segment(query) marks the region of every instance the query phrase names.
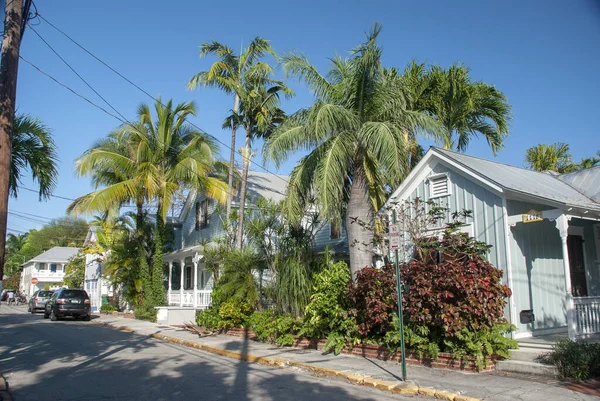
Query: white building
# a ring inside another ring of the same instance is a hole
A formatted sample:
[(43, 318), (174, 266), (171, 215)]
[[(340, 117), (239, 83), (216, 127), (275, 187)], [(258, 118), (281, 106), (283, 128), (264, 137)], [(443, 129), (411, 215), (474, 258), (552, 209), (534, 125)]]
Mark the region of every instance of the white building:
[[(112, 294), (109, 287), (109, 282), (103, 276), (103, 262), (105, 255), (101, 254), (96, 254), (86, 253), (85, 257), (85, 281), (84, 288), (89, 295), (93, 312), (99, 311), (102, 305), (102, 301), (103, 297), (107, 297)], [(91, 246), (97, 242), (97, 226), (91, 226), (86, 237), (84, 244), (86, 246)]]
[(75, 256), (79, 252), (79, 248), (73, 247), (54, 247), (49, 250), (24, 263), (21, 278), (20, 289), (29, 297), (33, 295), (35, 291), (43, 289), (47, 286), (51, 289), (54, 289), (62, 287), (65, 271), (65, 267), (71, 257)]

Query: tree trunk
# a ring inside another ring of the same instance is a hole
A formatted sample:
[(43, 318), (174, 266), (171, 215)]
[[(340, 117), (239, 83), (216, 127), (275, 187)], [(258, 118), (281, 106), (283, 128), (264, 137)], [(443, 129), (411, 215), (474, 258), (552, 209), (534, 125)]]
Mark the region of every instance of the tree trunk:
[[(231, 205), (233, 194), (233, 176), (235, 160), (235, 147), (237, 127), (234, 123), (232, 130), (231, 148), (230, 157), (230, 162), (228, 174), (228, 190), (226, 202), (226, 222), (227, 245), (229, 246), (232, 242), (231, 238), (229, 238), (230, 234), (231, 226), (230, 221)], [(233, 113), (237, 113), (239, 109), (239, 97), (236, 93), (235, 97)]]
[(4, 36), (2, 44), (0, 71), (0, 291), (2, 286), (2, 280), (4, 276), (5, 251), (7, 226), (7, 219), (11, 158), (11, 143), (14, 124), (19, 53), (21, 39), (22, 13), (23, 1), (19, 0), (5, 1), (5, 13)]
[(354, 172), (346, 214), (346, 225), (350, 257), (350, 269), (354, 280), (356, 272), (366, 266), (371, 266), (374, 246), (373, 239), (373, 233), (374, 213), (368, 191), (368, 184), (361, 161), (355, 161)]
[(236, 248), (241, 250), (242, 248), (244, 227), (244, 218), (245, 206), (246, 192), (248, 173), (249, 165), (251, 154), (251, 146), (250, 135), (246, 134), (246, 143), (244, 155), (243, 169), (240, 193), (239, 217), (237, 230), (236, 243)]

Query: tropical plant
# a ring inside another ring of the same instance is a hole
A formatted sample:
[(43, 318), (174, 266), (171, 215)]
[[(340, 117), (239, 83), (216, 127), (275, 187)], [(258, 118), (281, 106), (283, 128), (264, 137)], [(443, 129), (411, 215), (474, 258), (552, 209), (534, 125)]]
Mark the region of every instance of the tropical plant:
[(16, 198), (21, 180), (22, 173), (28, 166), (31, 173), (32, 178), (38, 182), (39, 186), (39, 200), (49, 199), (56, 185), (58, 175), (57, 166), (58, 158), (55, 144), (52, 138), (50, 130), (39, 120), (28, 115), (19, 115), (15, 117), (11, 146), (11, 168), (9, 184), (9, 190), (12, 196)]
[[(219, 60), (212, 64), (209, 70), (200, 72), (191, 78), (188, 84), (188, 89), (194, 89), (200, 86), (219, 88), (226, 93), (234, 96), (233, 115), (238, 114), (241, 105), (246, 99), (249, 88), (261, 87), (269, 83), (274, 70), (268, 63), (261, 61), (266, 55), (276, 56), (268, 41), (260, 37), (255, 37), (245, 49), (238, 55), (229, 47), (218, 42), (204, 43), (200, 46), (200, 58), (212, 55), (218, 56)], [(232, 119), (227, 127), (232, 129), (226, 205), (226, 216), (228, 228), (230, 222), (231, 204), (233, 193), (233, 180), (234, 176), (236, 132), (240, 125), (234, 124)], [(232, 242), (229, 238), (228, 244)]]
[(593, 378), (600, 377), (600, 343), (588, 343), (584, 341), (573, 341), (569, 339), (564, 339), (559, 341), (553, 346), (552, 351), (539, 357), (538, 360), (543, 363), (554, 365), (557, 369), (559, 378), (563, 378), (573, 379), (579, 381)]
[(217, 287), (220, 292), (219, 298), (224, 301), (233, 300), (239, 302), (244, 302), (253, 307), (256, 306), (260, 299), (259, 284), (254, 273), (257, 269), (260, 270), (259, 260), (255, 252), (249, 248), (241, 250), (232, 250), (225, 258), (223, 262), (223, 272)]
[(411, 109), (425, 112), (431, 116), (442, 126), (445, 133), (445, 140), (444, 147), (464, 151), (474, 136), (482, 135), (487, 141), (495, 154), (502, 149), (504, 140), (509, 133), (509, 123), (511, 118), (510, 107), (504, 94), (494, 86), (481, 82), (471, 80), (469, 67), (459, 64), (453, 65), (447, 69), (437, 66), (427, 67), (423, 64), (412, 62), (405, 70), (402, 76), (411, 95)]
[(71, 257), (65, 267), (65, 273), (63, 282), (66, 287), (70, 288), (83, 288), (85, 277), (86, 257), (84, 252), (79, 251), (75, 256)]
[(279, 166), (291, 153), (303, 149), (311, 151), (293, 168), (288, 185), (285, 213), (292, 223), (298, 223), (304, 215), (307, 200), (314, 197), (320, 214), (329, 221), (340, 221), (345, 215), (350, 251), (350, 265), (353, 273), (372, 262), (374, 211), (379, 209), (387, 197), (387, 191), (401, 182), (406, 173), (407, 150), (405, 133), (417, 131), (434, 135), (437, 126), (433, 120), (422, 112), (410, 110), (404, 83), (386, 71), (381, 64), (382, 50), (376, 41), (382, 27), (377, 23), (368, 34), (366, 41), (353, 50), (349, 59), (332, 58), (333, 66), (326, 78), (301, 54), (289, 54), (283, 57), (283, 65), (286, 72), (305, 81), (317, 99), (311, 107), (296, 112), (285, 121), (265, 143), (264, 156)]
[(559, 142), (551, 145), (541, 144), (530, 148), (526, 150), (525, 161), (529, 169), (540, 172), (552, 170), (561, 173), (573, 171), (574, 169), (572, 158), (568, 144)]

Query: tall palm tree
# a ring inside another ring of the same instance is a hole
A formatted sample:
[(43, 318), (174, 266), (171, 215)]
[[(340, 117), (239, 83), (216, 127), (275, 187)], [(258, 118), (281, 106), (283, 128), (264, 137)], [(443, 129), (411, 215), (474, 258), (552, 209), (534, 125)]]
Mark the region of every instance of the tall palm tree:
[(482, 82), (472, 81), (469, 74), (470, 70), (465, 66), (458, 64), (452, 66), (446, 70), (439, 66), (428, 68), (423, 64), (413, 62), (404, 70), (403, 77), (411, 94), (411, 109), (427, 112), (444, 128), (446, 136), (444, 147), (449, 149), (454, 148), (460, 151), (466, 150), (471, 139), (475, 136), (482, 135), (488, 142), (495, 155), (502, 148), (504, 140), (509, 131), (510, 107), (504, 94), (493, 86)]
[[(244, 101), (248, 88), (268, 84), (273, 73), (273, 69), (268, 63), (261, 61), (266, 55), (276, 56), (268, 41), (260, 37), (255, 37), (245, 49), (238, 55), (229, 47), (217, 42), (203, 43), (200, 48), (200, 58), (213, 55), (219, 58), (207, 71), (200, 72), (192, 77), (188, 83), (188, 88), (193, 90), (200, 86), (219, 88), (226, 93), (234, 96), (233, 114), (239, 112), (240, 103)], [(233, 191), (234, 168), (235, 164), (236, 134), (238, 126), (232, 125), (228, 127), (232, 129), (228, 181), (228, 187), (226, 205), (227, 231), (229, 234), (231, 206)]]
[(526, 150), (525, 160), (528, 167), (533, 170), (541, 172), (550, 170), (562, 173), (573, 171), (576, 169), (572, 161), (572, 157), (570, 152), (569, 145), (565, 143), (555, 143), (551, 145), (540, 144)]
[(285, 114), (279, 107), (279, 95), (283, 92), (286, 96), (290, 96), (294, 93), (289, 88), (282, 83), (278, 82), (277, 84), (268, 88), (262, 86), (258, 86), (247, 91), (244, 102), (242, 102), (239, 112), (234, 112), (224, 121), (224, 126), (241, 127), (245, 130), (245, 146), (242, 151), (243, 159), (243, 165), (240, 190), (240, 199), (235, 247), (241, 250), (243, 243), (246, 192), (248, 176), (249, 166), (252, 155), (251, 142), (258, 138), (268, 138), (276, 128), (280, 124), (285, 120)]
[(367, 40), (352, 51), (350, 59), (332, 58), (333, 66), (325, 78), (303, 55), (291, 54), (283, 57), (283, 65), (286, 72), (304, 80), (316, 96), (316, 101), (311, 107), (296, 112), (266, 141), (264, 155), (279, 165), (294, 151), (305, 149), (312, 151), (300, 160), (291, 173), (285, 206), (286, 214), (297, 223), (304, 214), (305, 202), (312, 197), (316, 198), (319, 212), (331, 221), (339, 221), (345, 215), (350, 251), (350, 266), (353, 273), (367, 265), (372, 265), (374, 211), (385, 201), (386, 190), (399, 184), (405, 175), (407, 154), (404, 133), (421, 128), (423, 133), (435, 134), (436, 123), (423, 112), (408, 110), (407, 95), (401, 81), (386, 73), (381, 63), (382, 50), (376, 43), (382, 26), (376, 24), (367, 35)]
[(24, 246), (28, 236), (28, 233), (20, 234), (17, 235), (10, 233), (7, 235), (6, 248), (6, 254), (11, 255), (19, 252), (23, 246)]
[(595, 156), (593, 156), (589, 158), (582, 158), (579, 164), (578, 165), (578, 169), (585, 169), (594, 167), (598, 165), (600, 165), (600, 151), (598, 151)]
[(37, 181), (39, 185), (39, 196), (40, 200), (49, 199), (56, 186), (58, 175), (57, 166), (58, 156), (57, 158), (56, 146), (53, 140), (49, 129), (41, 122), (37, 119), (28, 115), (19, 115), (15, 117), (13, 134), (12, 139), (12, 148), (11, 171), (9, 185), (9, 189), (12, 196), (16, 198), (18, 193), (18, 188), (21, 182), (21, 177), (24, 170), (29, 167), (33, 179)]

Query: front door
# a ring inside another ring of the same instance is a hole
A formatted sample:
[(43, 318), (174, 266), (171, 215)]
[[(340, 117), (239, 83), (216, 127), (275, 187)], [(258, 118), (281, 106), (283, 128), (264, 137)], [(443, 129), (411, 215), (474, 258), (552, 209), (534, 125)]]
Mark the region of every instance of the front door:
[(572, 297), (583, 297), (588, 295), (584, 257), (583, 237), (579, 235), (569, 235), (567, 241), (568, 248), (572, 291)]

